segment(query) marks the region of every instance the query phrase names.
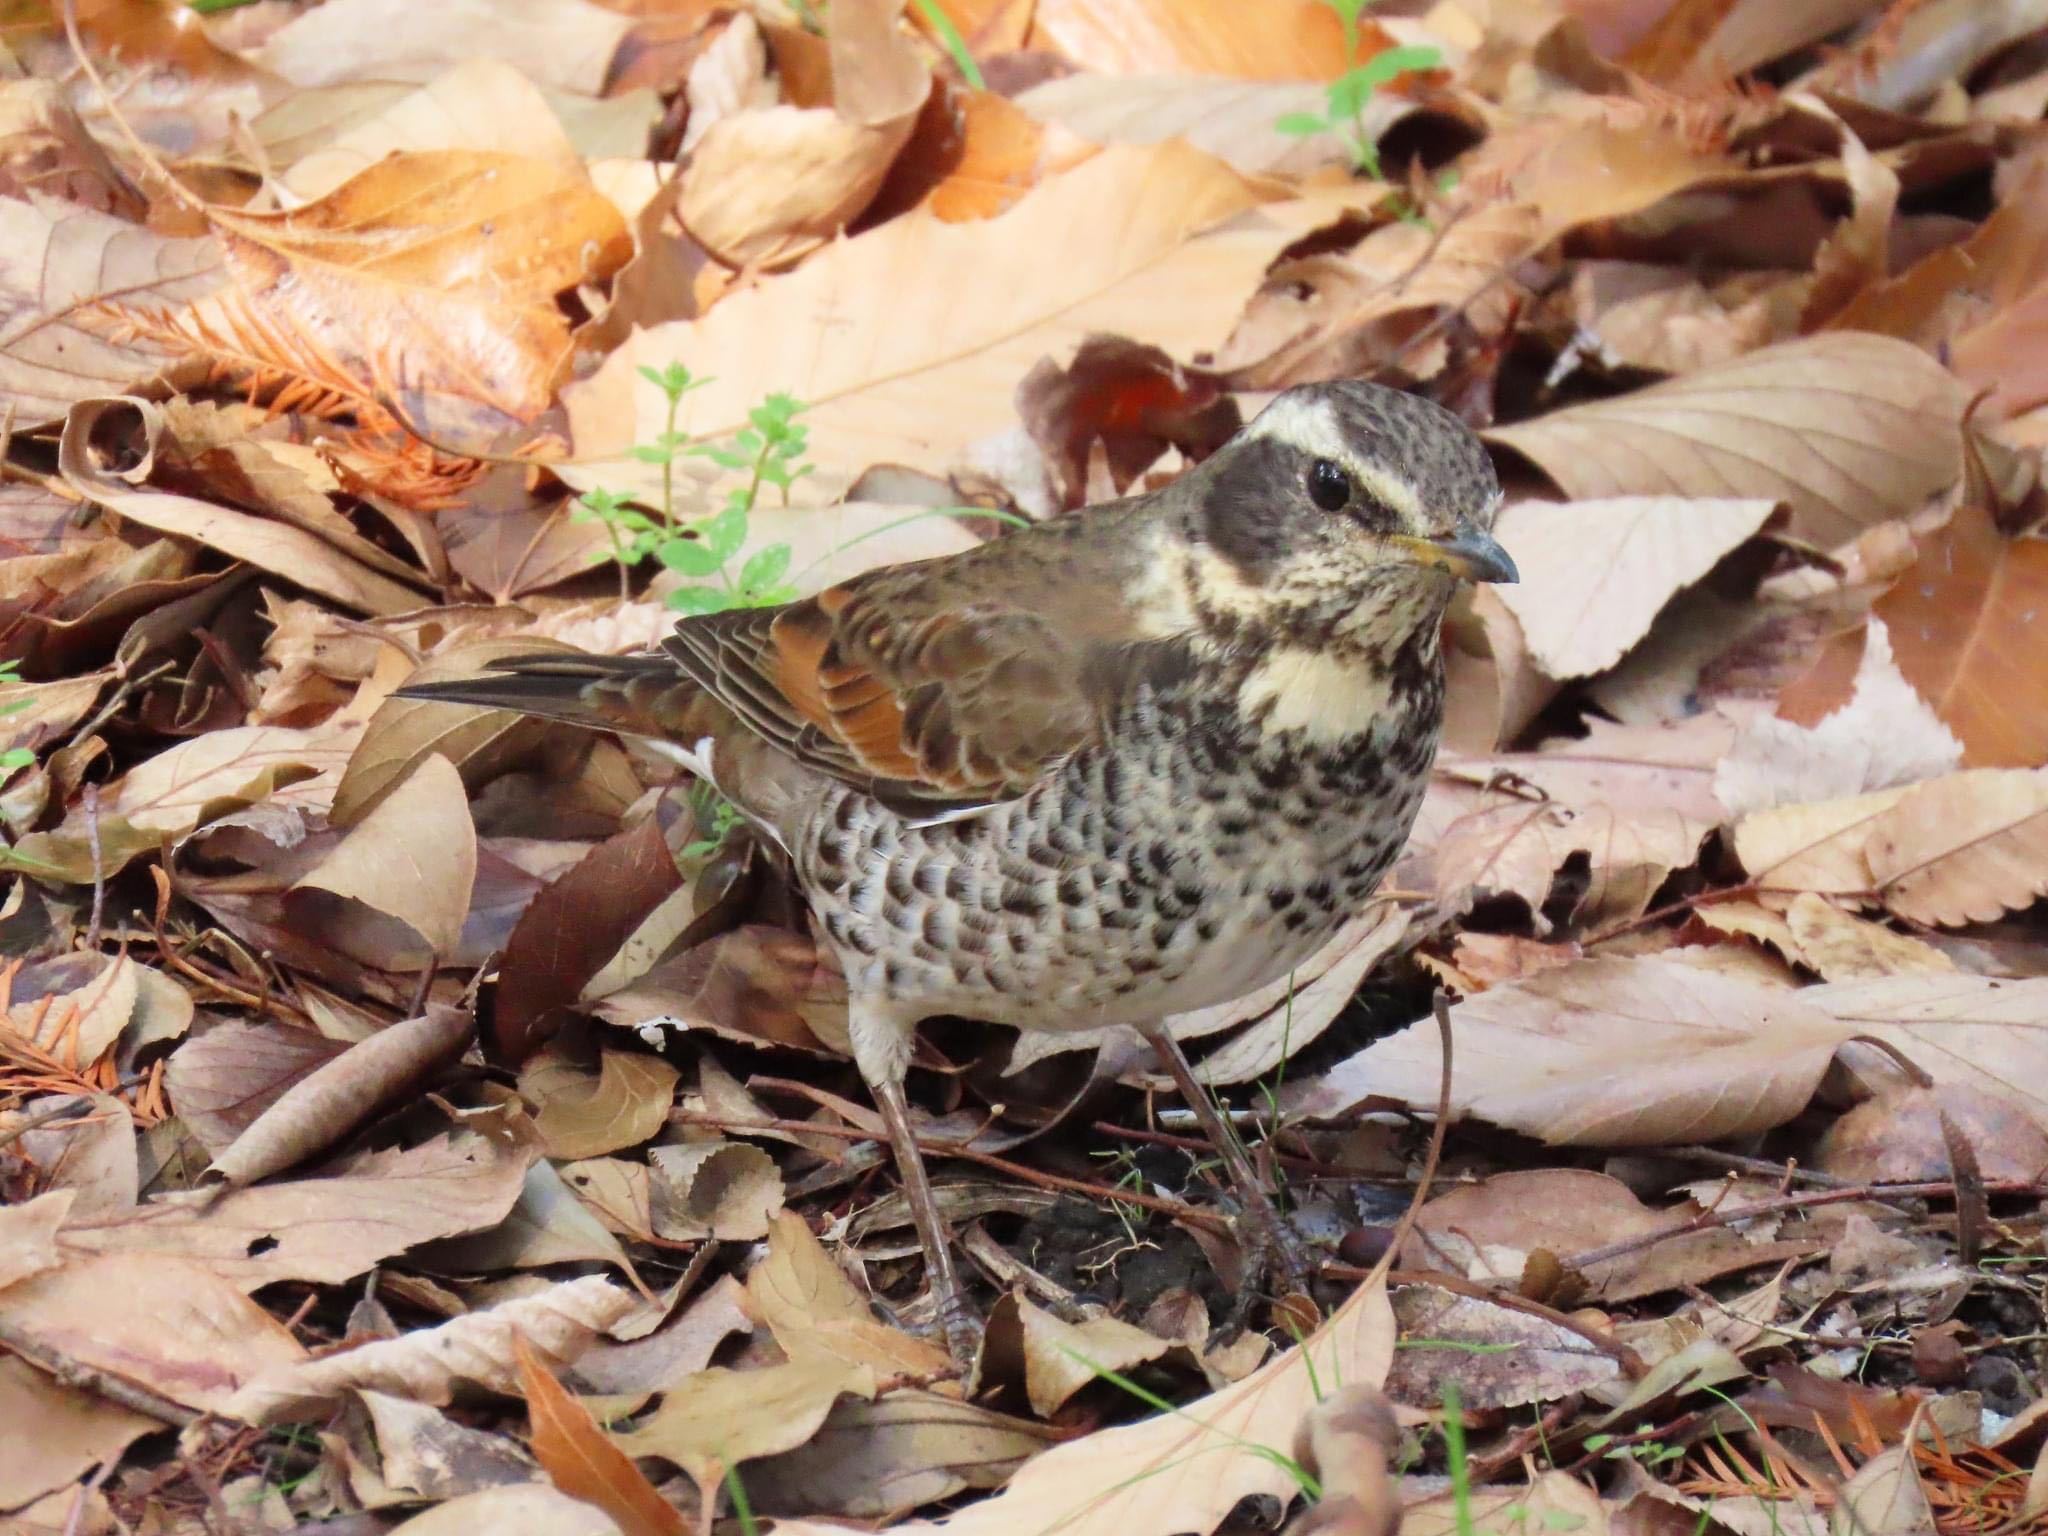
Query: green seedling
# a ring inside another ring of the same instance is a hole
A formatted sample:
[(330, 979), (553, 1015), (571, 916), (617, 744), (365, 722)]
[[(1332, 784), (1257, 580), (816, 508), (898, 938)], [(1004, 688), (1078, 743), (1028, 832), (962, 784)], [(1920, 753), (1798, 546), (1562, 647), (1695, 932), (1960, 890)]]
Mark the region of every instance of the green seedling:
[[(34, 763), (34, 753), (26, 748), (17, 747), (0, 751), (0, 778)], [(14, 685), (23, 682), (19, 675), (19, 660), (0, 661), (0, 686)], [(19, 713), (32, 707), (29, 699), (20, 699), (0, 705), (0, 717)]]
[(1285, 114), (1274, 122), (1275, 130), (1288, 136), (1307, 137), (1328, 133), (1340, 135), (1349, 150), (1354, 170), (1375, 180), (1383, 179), (1377, 141), (1365, 123), (1363, 112), (1375, 93), (1404, 73), (1435, 69), (1443, 63), (1440, 51), (1430, 46), (1409, 45), (1383, 49), (1329, 83), (1325, 90), (1325, 109), (1322, 113), (1304, 112)]

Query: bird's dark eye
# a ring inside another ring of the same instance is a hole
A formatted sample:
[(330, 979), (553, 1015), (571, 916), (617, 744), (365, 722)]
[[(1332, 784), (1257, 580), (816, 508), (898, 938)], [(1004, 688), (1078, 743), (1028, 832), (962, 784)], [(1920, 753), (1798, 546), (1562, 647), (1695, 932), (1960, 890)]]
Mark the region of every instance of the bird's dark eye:
[(1321, 510), (1332, 513), (1342, 510), (1352, 498), (1352, 487), (1349, 475), (1336, 462), (1319, 458), (1312, 464), (1307, 477), (1307, 487), (1311, 500)]

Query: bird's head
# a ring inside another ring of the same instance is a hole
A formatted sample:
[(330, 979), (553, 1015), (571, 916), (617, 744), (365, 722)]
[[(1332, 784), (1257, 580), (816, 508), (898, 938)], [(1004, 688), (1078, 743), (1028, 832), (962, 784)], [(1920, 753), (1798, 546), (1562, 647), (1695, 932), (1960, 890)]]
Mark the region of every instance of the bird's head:
[(1406, 632), (1438, 621), (1459, 581), (1514, 582), (1516, 566), (1489, 531), (1502, 495), (1489, 458), (1476, 436), (1453, 414), (1423, 398), (1372, 384), (1344, 380), (1287, 389), (1183, 482), (1192, 492), (1186, 533), (1200, 555), (1190, 568), (1203, 607), (1312, 630)]

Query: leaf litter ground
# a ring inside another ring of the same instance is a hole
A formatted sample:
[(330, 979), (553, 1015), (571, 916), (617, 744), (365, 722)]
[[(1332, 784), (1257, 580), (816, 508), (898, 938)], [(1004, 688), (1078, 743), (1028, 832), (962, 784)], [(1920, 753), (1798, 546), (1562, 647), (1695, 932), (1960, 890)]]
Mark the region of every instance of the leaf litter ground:
[[(2048, 6), (1699, 0), (1358, 5), (1354, 0), (518, 4), (88, 2), (17, 27), (0, 144), (0, 386), (9, 425), (0, 502), (0, 808), (9, 881), (0, 915), (0, 1517), (19, 1530), (1239, 1532), (2022, 1532), (2048, 1525), (2040, 1189), (2048, 1170), (2048, 670), (2041, 317), (2048, 292)], [(627, 743), (391, 697), (509, 655), (650, 645), (677, 614), (772, 600), (1169, 479), (1287, 384), (1360, 375), (1423, 390), (1483, 431), (1510, 492), (1498, 529), (1526, 580), (1454, 611), (1448, 736), (1416, 833), (1382, 895), (1288, 984), (1176, 1024), (1323, 1263), (1316, 1295), (1273, 1300), (1248, 1284), (1214, 1150), (1129, 1041), (935, 1023), (912, 1072), (920, 1130), (990, 1325), (971, 1380), (935, 1346), (915, 1236), (847, 1049), (844, 991), (792, 891), (721, 806)]]

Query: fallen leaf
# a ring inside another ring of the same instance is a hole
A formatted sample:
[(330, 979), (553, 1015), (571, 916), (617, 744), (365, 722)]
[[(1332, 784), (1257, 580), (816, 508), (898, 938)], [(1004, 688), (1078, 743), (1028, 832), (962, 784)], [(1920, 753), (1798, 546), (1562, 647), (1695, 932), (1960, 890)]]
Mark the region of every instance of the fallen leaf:
[(1163, 1356), (1170, 1346), (1168, 1340), (1107, 1315), (1076, 1323), (1064, 1321), (1014, 1291), (1000, 1298), (989, 1316), (981, 1363), (982, 1381), (1020, 1379), (1033, 1413), (1050, 1420), (1075, 1392), (1104, 1380), (1103, 1372), (1130, 1373), (1133, 1368)]
[(59, 1188), (0, 1208), (0, 1289), (58, 1266), (64, 1261), (55, 1244), (56, 1233), (66, 1221), (77, 1191)]
[(1589, 675), (1611, 666), (1648, 633), (1652, 623), (1672, 594), (1707, 574), (1719, 560), (1762, 529), (1776, 508), (1772, 501), (1633, 496), (1571, 503), (1516, 502), (1501, 510), (1494, 531), (1521, 571), (1521, 581), (1496, 594), (1517, 617), (1533, 658), (1552, 678), (1565, 679)]
[[(949, 1536), (1012, 1536), (1021, 1529), (1096, 1532), (1174, 1531), (1208, 1536), (1243, 1498), (1262, 1494), (1286, 1503), (1301, 1491), (1293, 1476), (1270, 1456), (1270, 1449), (1291, 1444), (1296, 1428), (1317, 1399), (1318, 1383), (1375, 1384), (1385, 1379), (1393, 1354), (1395, 1326), (1383, 1284), (1369, 1281), (1360, 1285), (1314, 1334), (1243, 1380), (1163, 1415), (1136, 1423), (1105, 1428), (1045, 1451), (1018, 1469), (1000, 1494), (951, 1515), (942, 1525), (917, 1520), (895, 1527), (900, 1536), (943, 1531)], [(811, 1522), (784, 1522), (777, 1536), (830, 1536), (834, 1528)]]
[[(280, 179), (298, 203), (318, 200), (392, 152), (458, 149), (518, 155), (559, 165), (572, 175), (581, 175), (581, 161), (546, 96), (529, 77), (501, 59), (471, 56), (413, 90), (397, 92), (395, 98), (306, 153), (284, 160), (290, 167)], [(252, 128), (263, 133), (261, 120)]]
[(0, 1504), (16, 1512), (13, 1517), (24, 1532), (35, 1530), (23, 1508), (44, 1494), (86, 1477), (97, 1463), (116, 1462), (136, 1438), (161, 1428), (159, 1422), (83, 1389), (63, 1383), (16, 1355), (0, 1360), (0, 1420), (23, 1430), (0, 1438)]
[(753, 1241), (769, 1236), (785, 1202), (782, 1175), (772, 1159), (758, 1147), (737, 1143), (690, 1143), (652, 1147), (648, 1153), (651, 1221), (658, 1236), (675, 1242), (702, 1239)]
[(1798, 960), (1813, 968), (1825, 982), (1871, 980), (1891, 975), (1953, 971), (1956, 965), (1945, 953), (1926, 942), (1848, 913), (1822, 896), (1803, 892), (1787, 907), (1784, 920)]
[[(943, 471), (967, 443), (1012, 426), (1012, 391), (1036, 361), (1107, 329), (1182, 355), (1222, 339), (1216, 314), (1194, 295), (1243, 293), (1295, 231), (1281, 221), (1250, 212), (1261, 198), (1237, 173), (1192, 149), (1170, 144), (1153, 149), (1113, 149), (1033, 191), (1008, 212), (981, 222), (951, 225), (918, 211), (835, 246), (780, 282), (731, 295), (702, 318), (637, 333), (590, 379), (565, 389), (578, 463), (561, 469), (580, 489), (595, 485), (659, 497), (659, 472), (625, 455), (667, 421), (667, 399), (637, 371), (681, 360), (711, 381), (683, 398), (676, 426), (694, 437), (726, 436), (745, 426), (745, 414), (770, 392), (785, 391), (804, 400), (817, 499), (828, 499), (861, 468), (881, 460)], [(1057, 263), (1038, 259), (1044, 230), (1099, 230)]]
[(520, 1092), (534, 1107), (534, 1123), (550, 1157), (566, 1160), (592, 1158), (650, 1141), (664, 1125), (679, 1075), (676, 1068), (659, 1058), (640, 1052), (602, 1050), (596, 1075), (550, 1052), (529, 1059), (520, 1075)]
[(1094, 74), (1127, 75), (1158, 71), (1195, 75), (1227, 75), (1256, 79), (1325, 79), (1340, 73), (1346, 66), (1345, 38), (1333, 12), (1303, 0), (1078, 0), (1043, 0), (1033, 8), (1028, 45), (1052, 48)]
[(369, 1388), (437, 1405), (449, 1403), (459, 1382), (471, 1382), (492, 1391), (517, 1394), (521, 1378), (513, 1357), (515, 1337), (552, 1368), (570, 1364), (598, 1333), (641, 1305), (633, 1293), (598, 1275), (553, 1284), (534, 1294), (392, 1339), (376, 1340), (264, 1372), (239, 1388), (223, 1411), (249, 1423), (271, 1423), (319, 1410), (347, 1392)]
[(1984, 1179), (2032, 1181), (2048, 1170), (2048, 1133), (2020, 1104), (1966, 1085), (1954, 1084), (1930, 1088), (1909, 1086), (1869, 1099), (1846, 1112), (1830, 1126), (1815, 1150), (1814, 1167), (1852, 1183), (1917, 1182), (1956, 1178), (1943, 1119), (1960, 1131), (1978, 1161), (1978, 1170)]
[(298, 729), (273, 726), (252, 726), (213, 731), (184, 741), (144, 761), (100, 793), (97, 821), (98, 858), (93, 857), (93, 833), (82, 810), (75, 810), (53, 831), (29, 834), (14, 845), (14, 857), (43, 877), (90, 884), (97, 872), (110, 877), (136, 857), (182, 839), (207, 822), (256, 803), (289, 810), (323, 809), (332, 797), (354, 742), (355, 728)]
[(137, 1384), (168, 1399), (202, 1411), (226, 1412), (244, 1384), (265, 1372), (305, 1361), (305, 1350), (280, 1323), (207, 1264), (157, 1254), (111, 1253), (73, 1258), (71, 1262), (0, 1290), (0, 1322), (8, 1331), (11, 1349), (34, 1355), (39, 1351)]
[(1618, 1179), (1588, 1170), (1556, 1168), (1506, 1172), (1450, 1191), (1427, 1202), (1399, 1260), (1406, 1269), (1436, 1268), (1512, 1292), (1518, 1288), (1534, 1254), (1548, 1255), (1551, 1269), (1614, 1243), (1663, 1233), (1663, 1241), (1569, 1271), (1581, 1275), (1594, 1297), (1615, 1304), (1667, 1290), (1699, 1285), (1719, 1276), (1816, 1252), (1822, 1245), (1816, 1241), (1774, 1242), (1721, 1228), (1683, 1231), (1705, 1208), (1686, 1204), (1665, 1212), (1648, 1208)]
[(254, 1186), (220, 1196), (215, 1190), (162, 1195), (118, 1217), (71, 1225), (62, 1233), (61, 1244), (74, 1254), (110, 1253), (168, 1263), (192, 1261), (222, 1281), (250, 1291), (285, 1278), (339, 1284), (422, 1242), (492, 1225), (514, 1206), (535, 1150), (475, 1134), (437, 1138), (408, 1150), (371, 1152), (300, 1181)]
[[(1661, 957), (1591, 960), (1491, 989), (1452, 1008), (1457, 1068), (1452, 1086), (1455, 1110), (1555, 1143), (1614, 1146), (1677, 1145), (1751, 1134), (1785, 1123), (1806, 1107), (1838, 1047), (1854, 1030), (1808, 1002), (1809, 994), (1772, 991)], [(1442, 1050), (1434, 1022), (1424, 1022), (1368, 1047), (1319, 1078), (1287, 1085), (1280, 1097), (1286, 1112), (1325, 1118), (1373, 1096), (1425, 1108), (1437, 1102)]]
[[(137, 486), (130, 480), (146, 473), (164, 419), (159, 407), (130, 395), (79, 400), (66, 420), (58, 458), (66, 482), (82, 496), (144, 526), (199, 542), (289, 580), (351, 609), (372, 614), (391, 614), (420, 606), (420, 592), (363, 563), (305, 529), (191, 497)], [(126, 414), (133, 413), (142, 439), (143, 465), (117, 474), (99, 463), (92, 437), (103, 424), (111, 432)]]
[(1989, 510), (1968, 505), (1958, 508), (1943, 528), (1921, 542), (1916, 563), (1872, 606), (1873, 621), (1887, 625), (1899, 671), (1961, 742), (1965, 767), (2036, 767), (2048, 762), (2048, 668), (2040, 665), (2040, 627), (2048, 624), (2048, 539), (2002, 536)]
[(0, 198), (0, 314), (0, 397), (14, 410), (16, 430), (57, 422), (76, 402), (141, 387), (172, 374), (180, 357), (172, 348), (139, 339), (118, 340), (102, 316), (101, 304), (116, 297), (128, 304), (187, 305), (215, 290), (224, 280), (221, 248), (213, 238), (169, 238), (121, 219), (44, 196)]
[(872, 1398), (877, 1387), (872, 1367), (823, 1356), (812, 1356), (745, 1372), (715, 1366), (695, 1373), (666, 1392), (660, 1405), (631, 1430), (614, 1437), (621, 1450), (633, 1457), (660, 1457), (687, 1471), (707, 1499), (715, 1493), (728, 1467), (795, 1449), (817, 1431), (842, 1393)]
[(291, 886), (284, 897), (287, 919), (309, 936), (362, 963), (386, 971), (420, 971), (455, 955), (470, 908), (477, 876), (477, 839), (462, 778), (447, 758), (433, 754), (398, 784), (347, 832), (337, 848)]
[[(951, 1363), (943, 1348), (874, 1320), (867, 1303), (832, 1261), (799, 1214), (786, 1210), (773, 1219), (767, 1254), (747, 1273), (747, 1293), (752, 1311), (768, 1327), (793, 1363), (828, 1363), (844, 1374), (849, 1368), (870, 1373), (867, 1381), (889, 1376), (934, 1377), (949, 1371)], [(805, 1378), (813, 1388), (824, 1378)]]
[(302, 87), (356, 79), (429, 81), (449, 67), (478, 58), (502, 60), (535, 82), (591, 96), (600, 95), (615, 52), (632, 25), (628, 16), (579, 0), (452, 0), (424, 12), (403, 0), (337, 0), (336, 4), (304, 12), (273, 34), (257, 55), (258, 63)]
[(328, 1149), (399, 1097), (416, 1093), (437, 1069), (457, 1059), (471, 1039), (474, 1019), (463, 1010), (431, 1004), (425, 1014), (383, 1029), (292, 1083), (216, 1156), (211, 1170), (232, 1188), (250, 1184)]
[(1792, 534), (1824, 544), (1843, 541), (1879, 521), (1909, 514), (1958, 475), (1964, 387), (1927, 355), (1889, 338), (1849, 333), (1831, 333), (1758, 350), (1739, 359), (1611, 399), (1575, 406), (1486, 433), (1488, 440), (1525, 454), (1577, 501), (1636, 495), (1760, 498), (1787, 504)]
[(1621, 1364), (1580, 1335), (1542, 1318), (1489, 1301), (1424, 1285), (1400, 1287), (1391, 1296), (1403, 1340), (1384, 1388), (1389, 1398), (1410, 1406), (1429, 1409), (1445, 1401), (1446, 1384), (1455, 1384), (1464, 1409), (1483, 1411), (1551, 1400), (1621, 1378)]
[(626, 1455), (603, 1433), (589, 1411), (559, 1384), (540, 1361), (522, 1334), (514, 1333), (511, 1342), (529, 1415), (533, 1452), (559, 1490), (607, 1511), (627, 1536), (684, 1536), (690, 1527), (680, 1512), (660, 1495)]
[[(1835, 984), (1805, 989), (1801, 997), (1862, 1033), (1890, 1043), (1941, 1085), (1962, 1085), (2021, 1104), (2036, 1122), (2048, 1127), (2048, 1035), (2040, 1026), (2048, 1000), (2048, 980), (2003, 981), (1960, 973), (1900, 975), (1872, 981)], [(1865, 1045), (1851, 1043), (1843, 1048), (1842, 1060), (1857, 1075), (1884, 1087), (1897, 1083), (1897, 1066)]]
[(874, 1520), (951, 1497), (965, 1490), (999, 1488), (1026, 1459), (1041, 1452), (1057, 1435), (1044, 1426), (929, 1391), (896, 1390), (871, 1402), (856, 1396), (840, 1396), (818, 1428), (796, 1449), (752, 1462), (744, 1479), (758, 1511), (787, 1516), (818, 1513)]
[[(1319, 114), (1327, 108), (1324, 88), (1308, 81), (1232, 79), (1213, 74), (1166, 73), (1117, 75), (1083, 72), (1048, 81), (1017, 94), (1014, 105), (1032, 118), (1097, 144), (1152, 144), (1178, 138), (1248, 174), (1304, 174), (1320, 166), (1348, 164), (1349, 149), (1333, 135), (1291, 136), (1276, 130), (1274, 122), (1291, 114)], [(1363, 107), (1364, 130), (1375, 139), (1418, 107), (1414, 99), (1388, 92), (1373, 92)]]
[(1832, 800), (1904, 784), (1951, 771), (1962, 759), (1963, 746), (1894, 663), (1889, 630), (1882, 620), (1871, 621), (1850, 697), (1838, 708), (1809, 724), (1759, 715), (1743, 724), (1714, 775), (1714, 794), (1727, 811), (1738, 816), (1779, 806)]
[(602, 1509), (561, 1492), (551, 1484), (537, 1482), (479, 1490), (423, 1511), (393, 1528), (393, 1536), (471, 1536), (480, 1531), (518, 1531), (523, 1536), (625, 1536), (620, 1527)]

